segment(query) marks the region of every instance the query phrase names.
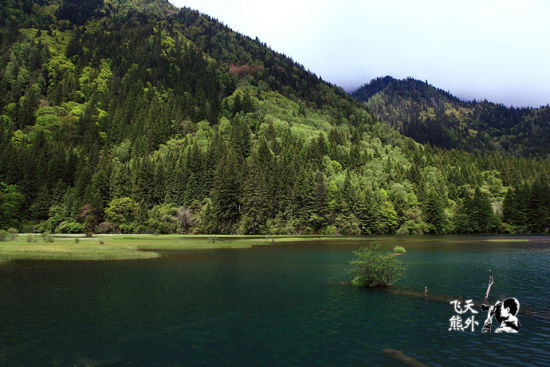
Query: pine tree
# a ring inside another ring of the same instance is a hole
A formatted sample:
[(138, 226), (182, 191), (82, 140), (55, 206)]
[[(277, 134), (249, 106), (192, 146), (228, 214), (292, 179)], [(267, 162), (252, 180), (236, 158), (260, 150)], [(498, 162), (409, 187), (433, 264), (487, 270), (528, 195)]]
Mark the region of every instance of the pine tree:
[(388, 198), (387, 192), (383, 189), (381, 189), (378, 194), (377, 217), (375, 223), (374, 222), (375, 231), (380, 234), (389, 234), (393, 233), (399, 226), (397, 214), (394, 207), (392, 203)]
[(324, 174), (317, 170), (314, 175), (312, 196), (310, 205), (311, 209), (310, 215), (308, 221), (313, 230), (317, 232), (324, 227), (327, 223), (329, 211), (328, 210), (328, 196)]
[(532, 185), (527, 203), (527, 215), (529, 226), (529, 230), (534, 233), (541, 233), (548, 230), (550, 222), (550, 189), (547, 183), (541, 179), (537, 179)]
[(373, 193), (370, 189), (366, 189), (365, 191), (357, 193), (353, 200), (353, 211), (359, 223), (361, 234), (367, 235), (376, 233), (377, 229), (376, 228), (379, 210), (379, 205)]
[(227, 155), (222, 158), (216, 170), (214, 177), (214, 182), (211, 194), (212, 200), (212, 207), (213, 215), (216, 221), (215, 225), (219, 232), (224, 233), (232, 233), (240, 215), (240, 204), (239, 200), (240, 196), (240, 168), (238, 165), (238, 160), (235, 152), (229, 148)]
[(516, 192), (514, 188), (509, 188), (505, 196), (502, 209), (503, 211), (503, 219), (506, 223), (514, 225), (518, 224), (520, 215), (516, 196)]
[(234, 116), (241, 111), (242, 111), (242, 105), (241, 98), (239, 93), (237, 93), (234, 99), (233, 105), (232, 108), (232, 112), (233, 116)]
[(443, 233), (446, 225), (446, 217), (444, 212), (445, 206), (444, 202), (437, 190), (432, 189), (427, 193), (426, 197), (423, 211), (426, 217), (426, 222), (432, 224), (433, 232), (439, 234)]
[(289, 216), (295, 218), (298, 226), (298, 230), (302, 230), (306, 232), (309, 232), (313, 230), (310, 226), (310, 218), (314, 213), (313, 205), (312, 204), (314, 200), (313, 191), (313, 180), (304, 167), (299, 167), (294, 184), (292, 198), (292, 204), (289, 210)]
[(262, 232), (268, 215), (268, 195), (266, 191), (267, 187), (259, 169), (256, 161), (254, 158), (249, 162), (248, 174), (243, 186), (242, 196), (243, 208), (242, 206), (244, 232), (248, 234), (256, 234)]

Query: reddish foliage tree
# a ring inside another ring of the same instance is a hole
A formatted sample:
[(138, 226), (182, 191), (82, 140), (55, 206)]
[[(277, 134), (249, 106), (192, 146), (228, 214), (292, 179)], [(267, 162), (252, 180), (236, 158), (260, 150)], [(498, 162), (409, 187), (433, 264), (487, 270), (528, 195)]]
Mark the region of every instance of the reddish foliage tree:
[(230, 66), (230, 70), (231, 74), (241, 77), (245, 75), (254, 75), (261, 71), (263, 69), (261, 65), (250, 65), (248, 64), (240, 65), (231, 64)]

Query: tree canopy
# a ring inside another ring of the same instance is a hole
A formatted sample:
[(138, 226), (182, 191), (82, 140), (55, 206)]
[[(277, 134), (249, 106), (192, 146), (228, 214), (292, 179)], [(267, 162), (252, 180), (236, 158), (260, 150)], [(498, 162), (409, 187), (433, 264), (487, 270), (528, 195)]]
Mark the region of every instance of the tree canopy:
[(175, 8), (165, 1), (39, 1), (7, 0), (0, 10), (0, 189), (0, 228), (16, 227), (22, 231), (158, 233), (341, 234), (345, 235), (498, 232), (545, 232), (550, 221), (548, 180), (550, 160), (508, 154), (498, 149), (473, 153), (421, 144), (400, 134), (339, 88), (329, 84), (289, 58), (197, 11)]

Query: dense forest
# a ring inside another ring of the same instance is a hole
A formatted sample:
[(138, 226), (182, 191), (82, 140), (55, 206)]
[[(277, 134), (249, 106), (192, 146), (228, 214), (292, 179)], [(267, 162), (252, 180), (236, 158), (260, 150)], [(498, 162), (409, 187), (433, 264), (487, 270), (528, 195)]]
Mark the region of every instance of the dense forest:
[(352, 93), (355, 98), (365, 103), (370, 112), (402, 133), (422, 143), (427, 143), (440, 147), (449, 149), (453, 148), (475, 152), (485, 152), (496, 151), (516, 155), (546, 158), (550, 157), (550, 107), (532, 108), (515, 108), (485, 101), (463, 101), (447, 92), (432, 86), (427, 83), (410, 78), (399, 80), (387, 76), (375, 79)]
[(335, 86), (328, 84), (285, 55), (275, 52), (258, 40), (245, 37), (212, 18), (190, 9), (176, 9), (164, 0), (44, 0), (40, 1), (6, 0), (0, 12), (0, 229), (65, 233), (228, 233), (251, 234), (340, 234), (344, 235), (509, 232), (545, 232), (550, 222), (549, 160), (543, 154), (548, 147), (540, 139), (548, 124), (533, 139), (530, 132), (508, 136), (509, 149), (479, 149), (467, 136), (457, 135), (457, 146), (442, 144), (411, 134), (425, 146), (391, 128), (372, 106), (366, 107)]

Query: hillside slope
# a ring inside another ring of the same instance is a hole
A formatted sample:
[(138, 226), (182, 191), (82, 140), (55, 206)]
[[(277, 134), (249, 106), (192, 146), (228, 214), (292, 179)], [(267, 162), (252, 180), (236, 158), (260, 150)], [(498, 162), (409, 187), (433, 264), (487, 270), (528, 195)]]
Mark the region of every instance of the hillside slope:
[(404, 134), (420, 142), (434, 145), (445, 148), (454, 148), (477, 152), (498, 151), (518, 155), (537, 157), (547, 157), (550, 153), (550, 108), (513, 108), (484, 101), (462, 101), (449, 93), (423, 82), (411, 78), (400, 80), (388, 77), (375, 79), (352, 93), (353, 97), (360, 101), (365, 102), (371, 112), (376, 116)]
[(545, 231), (548, 223), (548, 161), (507, 157), (498, 153), (477, 155), (422, 146), (373, 118), (363, 106), (340, 89), (325, 82), (289, 58), (268, 48), (265, 44), (236, 33), (214, 19), (189, 9), (177, 9), (163, 0), (85, 0), (43, 1), (8, 0), (1, 10), (0, 47), (0, 228), (59, 232), (254, 233), (309, 233), (340, 234), (513, 231)]

